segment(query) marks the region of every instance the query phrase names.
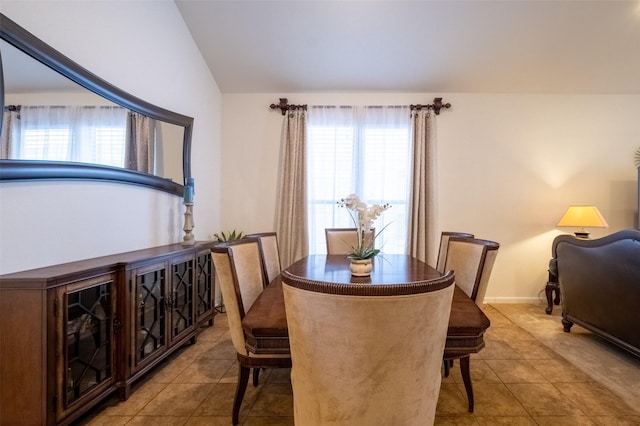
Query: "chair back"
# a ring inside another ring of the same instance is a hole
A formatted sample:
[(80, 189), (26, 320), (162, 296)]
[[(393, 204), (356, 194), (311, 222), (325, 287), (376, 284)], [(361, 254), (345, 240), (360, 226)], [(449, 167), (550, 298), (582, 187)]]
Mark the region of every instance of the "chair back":
[(447, 256), (447, 253), (449, 238), (453, 236), (460, 237), (470, 238), (474, 238), (474, 234), (460, 232), (442, 231), (441, 236), (439, 250), (437, 261), (436, 268), (440, 273), (444, 273), (445, 264)]
[(309, 426), (332, 424), (351, 425), (418, 425), (433, 424), (440, 387), (443, 354), (454, 287), (453, 272), (435, 280), (396, 285), (340, 284), (311, 281), (293, 276), (284, 271), (282, 278), (292, 362), (291, 380), (293, 389), (294, 413), (295, 424)]
[[(326, 228), (325, 233), (327, 252), (328, 255), (347, 255), (351, 253), (353, 247), (358, 246), (358, 239), (357, 228)], [(370, 238), (372, 242), (375, 234), (375, 228), (371, 231), (366, 233), (365, 238)]]
[(487, 288), (489, 280), (499, 247), (498, 243), (491, 241), (479, 239), (453, 236), (449, 238), (447, 255), (445, 265), (445, 271), (454, 270), (456, 277), (456, 285), (462, 289), (478, 306), (482, 306)]
[(225, 305), (228, 322), (234, 347), (238, 353), (247, 356), (247, 351), (245, 347), (245, 338), (241, 322), (247, 312), (264, 288), (264, 279), (258, 239), (245, 238), (215, 245), (212, 249), (212, 254), (217, 280), (220, 286)]
[(276, 232), (266, 232), (262, 233), (258, 233), (247, 235), (247, 238), (257, 238), (259, 242), (261, 257), (263, 265), (263, 269), (265, 274), (265, 285), (273, 281), (281, 272), (281, 266), (277, 236)]

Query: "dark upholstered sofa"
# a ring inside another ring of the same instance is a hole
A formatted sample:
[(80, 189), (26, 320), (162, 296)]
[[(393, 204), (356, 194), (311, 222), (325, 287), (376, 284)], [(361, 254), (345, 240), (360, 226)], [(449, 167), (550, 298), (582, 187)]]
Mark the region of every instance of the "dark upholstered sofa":
[(640, 230), (624, 230), (599, 239), (578, 239), (571, 235), (562, 235), (555, 238), (552, 247), (552, 258), (550, 264), (550, 272), (556, 276), (560, 289), (564, 331), (569, 332), (574, 323), (583, 327), (640, 357)]

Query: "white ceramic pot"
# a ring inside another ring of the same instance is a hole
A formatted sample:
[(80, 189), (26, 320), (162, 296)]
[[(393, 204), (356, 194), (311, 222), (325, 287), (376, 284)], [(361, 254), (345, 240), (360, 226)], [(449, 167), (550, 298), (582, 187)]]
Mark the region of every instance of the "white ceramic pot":
[(352, 276), (369, 276), (371, 272), (372, 268), (372, 259), (351, 259), (350, 268)]

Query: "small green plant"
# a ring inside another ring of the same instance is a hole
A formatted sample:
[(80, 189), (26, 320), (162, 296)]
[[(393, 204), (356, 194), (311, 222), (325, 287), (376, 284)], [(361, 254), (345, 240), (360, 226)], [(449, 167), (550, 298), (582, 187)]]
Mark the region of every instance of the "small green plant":
[(348, 257), (352, 259), (358, 259), (360, 260), (371, 259), (379, 254), (381, 251), (380, 249), (376, 249), (369, 246), (360, 245), (360, 246), (350, 248), (352, 249)]
[(236, 230), (232, 230), (225, 233), (226, 232), (214, 233), (213, 235), (217, 242), (226, 242), (235, 240), (242, 239), (244, 236), (243, 232), (237, 232)]

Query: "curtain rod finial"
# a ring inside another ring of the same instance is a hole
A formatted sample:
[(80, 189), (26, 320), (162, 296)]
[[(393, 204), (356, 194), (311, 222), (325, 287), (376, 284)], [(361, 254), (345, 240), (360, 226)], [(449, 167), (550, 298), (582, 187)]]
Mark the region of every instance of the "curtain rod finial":
[(436, 115), (439, 115), (440, 111), (442, 108), (449, 109), (452, 105), (449, 103), (442, 104), (442, 98), (434, 98), (433, 110)]
[(289, 108), (288, 103), (288, 99), (286, 98), (279, 98), (279, 104), (271, 104), (270, 107), (272, 109), (280, 109), (283, 116), (286, 112)]

